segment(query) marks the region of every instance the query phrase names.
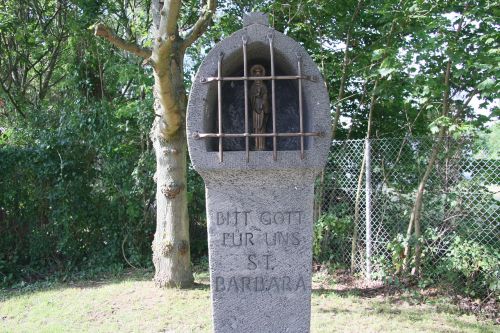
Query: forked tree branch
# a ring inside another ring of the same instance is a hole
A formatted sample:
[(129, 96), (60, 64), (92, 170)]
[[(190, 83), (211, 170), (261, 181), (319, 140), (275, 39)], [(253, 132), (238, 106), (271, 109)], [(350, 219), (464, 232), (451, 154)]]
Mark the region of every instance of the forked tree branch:
[(209, 0), (202, 13), (202, 14), (197, 21), (191, 28), (187, 30), (184, 37), (183, 48), (185, 49), (191, 45), (195, 41), (200, 37), (207, 28), (213, 15), (215, 12), (216, 4), (216, 0)]
[(15, 99), (12, 95), (10, 91), (4, 84), (5, 83), (0, 80), (0, 87), (4, 92), (7, 96), (10, 101), (14, 107), (15, 110), (24, 118), (26, 118), (26, 116), (22, 111)]
[(181, 0), (168, 0), (163, 4), (163, 8), (160, 9), (160, 15), (161, 15), (159, 27), (159, 37), (167, 39), (173, 39), (177, 34), (177, 24), (180, 12), (181, 4), (182, 6)]
[(117, 47), (121, 49), (132, 53), (142, 58), (147, 59), (151, 56), (151, 50), (147, 49), (148, 48), (143, 48), (135, 44), (126, 41), (122, 38), (118, 36), (108, 27), (104, 23), (99, 23), (95, 25), (95, 35), (103, 38), (107, 40), (112, 44)]

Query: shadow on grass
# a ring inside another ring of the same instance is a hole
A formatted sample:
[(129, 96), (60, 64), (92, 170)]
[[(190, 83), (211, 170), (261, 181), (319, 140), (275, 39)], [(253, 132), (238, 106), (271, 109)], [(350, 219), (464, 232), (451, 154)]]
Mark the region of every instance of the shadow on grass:
[[(456, 332), (467, 332), (474, 331), (483, 333), (490, 332), (498, 332), (488, 325), (492, 323), (485, 319), (474, 322), (470, 322), (470, 318), (460, 316), (464, 313), (452, 306), (438, 305), (428, 306), (428, 304), (415, 304), (407, 307), (403, 307), (390, 301), (376, 301), (373, 305), (374, 312), (378, 315), (393, 317), (403, 317), (414, 323), (424, 322), (435, 319), (436, 323), (432, 330), (436, 332), (450, 332), (450, 326), (456, 328)], [(443, 325), (437, 325), (441, 321)], [(434, 316), (439, 313), (441, 316)], [(446, 322), (449, 325), (444, 325)]]
[[(92, 277), (73, 277), (65, 281), (62, 279), (54, 279), (46, 281), (40, 281), (17, 288), (4, 289), (0, 289), (0, 302), (6, 301), (12, 298), (40, 292), (55, 291), (66, 289), (80, 289), (99, 288), (118, 283), (134, 281), (138, 282), (145, 281), (153, 281), (154, 272), (146, 269), (130, 269), (119, 273), (104, 273), (100, 275)], [(209, 290), (210, 286), (207, 279), (203, 276), (195, 281), (192, 286), (184, 289), (188, 290)]]
[(206, 283), (199, 283), (195, 282), (191, 287), (187, 288), (188, 289), (200, 290), (209, 291), (210, 289), (210, 284)]
[(318, 288), (312, 290), (313, 295), (322, 295), (333, 294), (343, 298), (348, 297), (373, 298), (380, 296), (387, 296), (388, 294), (387, 288), (380, 286), (381, 287), (365, 288), (361, 288), (355, 287), (342, 289), (330, 288)]
[[(411, 321), (418, 321), (422, 312), (435, 313), (440, 313), (452, 315), (458, 315), (466, 313), (458, 308), (454, 303), (450, 297), (443, 295), (435, 295), (432, 297), (425, 297), (417, 291), (412, 292), (397, 290), (384, 286), (379, 286), (375, 287), (355, 287), (338, 289), (333, 287), (329, 288), (317, 288), (312, 290), (312, 294), (316, 296), (334, 296), (344, 298), (354, 298), (370, 300), (370, 305), (376, 313), (392, 315), (400, 315), (404, 314), (415, 319)], [(405, 305), (405, 309), (401, 309), (402, 305)], [(477, 327), (473, 325), (470, 327)]]
[(129, 281), (151, 281), (154, 273), (150, 270), (144, 269), (131, 269), (116, 273), (105, 273), (90, 277), (86, 277), (70, 276), (67, 280), (60, 278), (54, 278), (49, 280), (37, 282), (16, 288), (0, 289), (0, 303), (11, 298), (39, 292), (54, 291), (73, 288), (81, 289), (92, 288), (98, 288), (113, 284)]
[[(428, 303), (410, 292), (399, 292), (392, 295), (393, 289), (381, 286), (339, 286), (334, 285), (330, 286), (324, 285), (324, 288), (316, 288), (312, 290), (313, 296), (317, 300), (319, 296), (325, 295), (325, 299), (313, 306), (313, 312), (327, 314), (327, 317), (334, 316), (346, 317), (357, 316), (368, 316), (373, 321), (386, 320), (400, 320), (408, 322), (421, 323), (421, 327), (428, 327), (428, 321), (437, 320), (443, 324), (437, 323), (433, 330), (437, 332), (450, 332), (450, 326), (458, 328), (463, 331), (476, 332), (494, 332), (491, 324), (485, 325), (478, 323), (470, 322), (467, 317), (457, 316), (460, 312), (450, 300), (438, 295), (427, 299)], [(38, 283), (18, 289), (0, 291), (0, 302), (11, 298), (31, 293), (78, 288), (98, 288), (130, 281), (148, 281), (148, 295), (160, 295), (154, 289), (152, 280), (153, 272), (145, 270), (130, 270), (114, 276), (103, 276), (99, 278), (66, 282)], [(206, 272), (197, 272), (196, 282), (186, 291), (193, 290), (208, 292), (210, 288)], [(129, 291), (126, 291), (125, 297), (120, 298), (122, 302), (127, 302)], [(144, 287), (131, 286), (127, 285), (130, 290)], [(444, 313), (444, 317), (436, 317), (435, 313)], [(339, 298), (352, 298), (346, 301), (340, 301)], [(188, 296), (181, 293), (183, 299)]]
[(320, 313), (326, 313), (334, 315), (345, 314), (349, 314), (353, 312), (350, 310), (338, 308), (329, 307), (331, 308), (319, 308), (318, 311)]

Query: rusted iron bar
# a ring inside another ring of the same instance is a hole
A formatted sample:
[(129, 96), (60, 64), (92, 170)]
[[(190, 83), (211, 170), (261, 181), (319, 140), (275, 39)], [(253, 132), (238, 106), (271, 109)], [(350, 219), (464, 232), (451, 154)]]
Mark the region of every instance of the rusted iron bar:
[(321, 137), (325, 134), (321, 132), (305, 132), (301, 133), (297, 132), (273, 133), (263, 133), (259, 134), (255, 133), (250, 133), (222, 133), (221, 134), (215, 133), (194, 133), (194, 139), (212, 138), (229, 137), (233, 138), (246, 137), (302, 137), (300, 136), (307, 137), (312, 137), (314, 136)]
[(276, 93), (275, 84), (275, 73), (274, 54), (273, 37), (272, 33), (267, 35), (269, 41), (270, 55), (271, 78), (272, 90), (271, 96), (272, 106), (272, 119), (273, 137), (272, 135), (273, 141), (273, 160), (276, 161), (277, 159), (277, 139), (276, 132), (277, 134), (276, 127), (276, 106), (275, 97)]
[(316, 82), (318, 77), (314, 76), (303, 75), (299, 76), (298, 75), (292, 76), (285, 76), (279, 75), (277, 76), (269, 76), (255, 77), (251, 76), (247, 77), (244, 76), (240, 77), (223, 77), (219, 78), (217, 77), (213, 77), (201, 78), (201, 83), (207, 83), (221, 80), (224, 81), (244, 81), (249, 80), (247, 81), (258, 80), (294, 80), (301, 79)]
[[(297, 76), (299, 77), (298, 82), (298, 89), (299, 95), (298, 93), (299, 103), (299, 117), (300, 129), (300, 133), (303, 133), (304, 130), (303, 125), (303, 109), (302, 92), (302, 88), (301, 69), (301, 57), (298, 53), (297, 56)], [(304, 159), (304, 136), (300, 135), (300, 153), (301, 159)]]
[[(248, 72), (247, 63), (247, 36), (243, 34), (242, 39), (243, 54), (244, 70), (244, 78), (245, 76), (244, 83), (244, 115), (245, 119), (244, 121), (245, 133), (249, 133), (248, 124), (248, 81), (247, 74), (248, 76), (247, 70)], [(247, 164), (249, 161), (249, 138), (247, 135), (245, 138), (245, 144), (246, 158)]]
[(222, 132), (222, 80), (220, 80), (222, 77), (222, 65), (223, 53), (219, 53), (218, 66), (218, 100), (218, 125), (219, 143), (218, 141), (219, 149), (219, 160), (222, 164), (223, 160), (223, 152), (222, 137), (223, 139)]

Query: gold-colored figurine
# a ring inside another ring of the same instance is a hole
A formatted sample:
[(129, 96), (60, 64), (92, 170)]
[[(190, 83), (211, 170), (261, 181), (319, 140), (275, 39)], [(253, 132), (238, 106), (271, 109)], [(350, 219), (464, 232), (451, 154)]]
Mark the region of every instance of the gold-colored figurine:
[[(255, 80), (251, 86), (250, 91), (250, 99), (253, 116), (253, 130), (255, 134), (261, 134), (265, 133), (267, 120), (269, 112), (268, 92), (266, 86), (262, 80)], [(250, 72), (252, 77), (261, 77), (265, 76), (265, 68), (261, 65), (258, 64), (251, 67)], [(255, 137), (255, 150), (265, 150), (265, 137)]]

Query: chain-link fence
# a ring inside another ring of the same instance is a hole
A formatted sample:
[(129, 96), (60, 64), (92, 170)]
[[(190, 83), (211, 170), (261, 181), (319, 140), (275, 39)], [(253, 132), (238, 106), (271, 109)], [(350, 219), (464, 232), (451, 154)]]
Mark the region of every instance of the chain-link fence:
[[(415, 242), (413, 224), (408, 234), (408, 228), (419, 186), (424, 185), (420, 224), (422, 249), (421, 262), (422, 275), (435, 281), (444, 275), (457, 270), (454, 279), (474, 278), (478, 265), (474, 263), (478, 258), (491, 255), (489, 263), (495, 265), (500, 247), (500, 163), (498, 143), (484, 139), (458, 138), (407, 138), (334, 141), (326, 168), (316, 187), (316, 202), (315, 253), (320, 259), (342, 264), (366, 276), (375, 276), (386, 270), (401, 271), (405, 265), (411, 266), (411, 244)], [(425, 184), (420, 184), (427, 170), (430, 174)], [(432, 163), (428, 163), (435, 151), (437, 159)]]

